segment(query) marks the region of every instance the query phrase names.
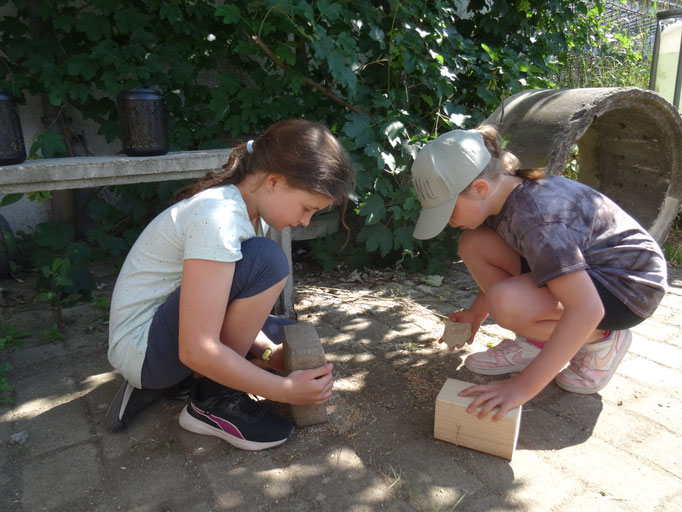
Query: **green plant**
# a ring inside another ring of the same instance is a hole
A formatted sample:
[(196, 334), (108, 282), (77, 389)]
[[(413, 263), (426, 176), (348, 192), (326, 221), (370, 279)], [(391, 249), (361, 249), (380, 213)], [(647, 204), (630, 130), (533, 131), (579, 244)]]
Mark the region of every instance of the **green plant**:
[(9, 404), (13, 403), (13, 399), (11, 393), (13, 387), (9, 380), (7, 374), (12, 368), (11, 364), (4, 362), (0, 362), (0, 404)]
[(667, 260), (673, 265), (678, 266), (682, 266), (682, 248), (676, 247), (670, 243), (665, 243), (663, 246), (663, 250)]
[(111, 302), (109, 298), (104, 296), (94, 297), (94, 302), (96, 307), (101, 310), (105, 312), (108, 312), (110, 308), (111, 304)]
[(22, 339), (31, 335), (30, 331), (19, 332), (14, 324), (10, 324), (0, 323), (0, 404), (6, 404), (13, 403), (11, 392), (13, 387), (9, 380), (7, 374), (12, 368), (11, 364), (2, 360), (5, 350), (15, 347), (19, 347), (23, 346)]
[(12, 347), (20, 347), (24, 345), (20, 340), (31, 335), (30, 331), (19, 332), (14, 324), (10, 323), (8, 324), (0, 323), (0, 350), (5, 350)]
[(44, 265), (39, 268), (41, 276), (46, 283), (44, 290), (40, 292), (34, 297), (34, 301), (39, 302), (49, 302), (54, 306), (57, 320), (55, 327), (60, 332), (63, 327), (62, 307), (66, 304), (70, 304), (76, 301), (80, 298), (79, 294), (67, 294), (69, 290), (73, 289), (74, 283), (71, 277), (72, 273), (72, 264), (69, 258), (56, 257), (49, 265)]
[[(73, 111), (98, 123), (101, 132), (109, 141), (118, 135), (115, 98), (122, 89), (150, 84), (163, 92), (172, 150), (224, 146), (235, 137), (242, 139), (283, 118), (306, 117), (327, 123), (351, 153), (357, 169), (357, 188), (351, 216), (352, 240), (343, 256), (355, 265), (389, 264), (402, 259), (405, 269), (438, 272), (453, 253), (453, 236), (444, 233), (432, 241), (417, 241), (410, 236), (420, 207), (410, 182), (409, 168), (416, 151), (431, 138), (448, 129), (475, 127), (506, 97), (525, 88), (554, 87), (568, 57), (602, 42), (605, 32), (600, 30), (602, 1), (558, 0), (427, 2), (412, 0), (344, 3), (322, 0), (291, 3), (239, 1), (217, 5), (212, 1), (152, 0), (148, 2), (92, 0), (84, 3), (73, 0), (13, 0), (14, 14), (0, 18), (2, 41), (0, 86), (9, 89), (21, 104), (29, 94), (42, 94), (55, 112), (52, 125), (35, 141), (31, 153), (46, 155), (69, 154), (84, 138), (71, 127)], [(89, 234), (88, 239), (104, 251), (123, 252), (127, 240), (115, 221)], [(619, 62), (624, 68), (636, 58), (636, 51), (615, 37), (611, 43), (625, 48)], [(340, 258), (338, 251), (315, 249), (320, 261), (329, 268)], [(111, 212), (98, 211), (96, 216), (108, 218)]]
[(58, 341), (62, 341), (66, 339), (66, 335), (61, 331), (59, 326), (55, 323), (49, 328), (42, 331), (41, 340), (46, 343), (54, 342)]

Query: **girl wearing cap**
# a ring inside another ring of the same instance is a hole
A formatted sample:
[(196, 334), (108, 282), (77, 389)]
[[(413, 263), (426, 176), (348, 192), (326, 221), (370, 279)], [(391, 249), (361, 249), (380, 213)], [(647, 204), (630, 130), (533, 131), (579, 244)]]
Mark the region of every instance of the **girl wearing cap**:
[(608, 383), (631, 343), (631, 328), (652, 315), (667, 289), (666, 262), (656, 241), (630, 216), (604, 195), (581, 183), (561, 177), (545, 175), (541, 169), (521, 169), (515, 156), (501, 149), (496, 129), (483, 125), (476, 130), (448, 132), (422, 147), (412, 167), (413, 183), (423, 207), (414, 232), (415, 239), (429, 239), (439, 234), (446, 225), (466, 230), (459, 239), (459, 254), (481, 290), (468, 309), (450, 314), (452, 322), (469, 322), (473, 331), (469, 344), (488, 315), (499, 325), (514, 332), (516, 336), (482, 352), (469, 354), (464, 365), (473, 372), (485, 375), (516, 374), (507, 379), (469, 387), (461, 392), (462, 396), (477, 395), (466, 411), (471, 413), (480, 407), (479, 419), (497, 408), (492, 420), (499, 420), (508, 410), (527, 402), (553, 379), (560, 388), (577, 393), (596, 393)]
[(268, 316), (290, 273), (286, 256), (276, 243), (264, 236), (268, 226), (280, 230), (288, 226), (308, 225), (313, 214), (334, 202), (346, 206), (353, 180), (350, 158), (333, 134), (320, 124), (300, 119), (275, 123), (255, 140), (235, 147), (221, 173), (213, 173), (176, 193), (175, 203), (157, 216), (143, 231), (127, 256), (113, 291), (109, 328), (109, 361), (125, 378), (104, 419), (108, 430), (122, 430), (136, 413), (159, 396), (161, 389), (189, 392), (187, 404), (179, 416), (180, 426), (193, 432), (222, 438), (240, 449), (259, 450), (285, 443), (295, 428), (288, 420), (264, 409), (244, 392), (291, 404), (323, 404), (332, 396), (332, 365), (294, 372), (285, 377), (268, 372), (267, 367), (282, 371), (281, 329), (284, 319)]

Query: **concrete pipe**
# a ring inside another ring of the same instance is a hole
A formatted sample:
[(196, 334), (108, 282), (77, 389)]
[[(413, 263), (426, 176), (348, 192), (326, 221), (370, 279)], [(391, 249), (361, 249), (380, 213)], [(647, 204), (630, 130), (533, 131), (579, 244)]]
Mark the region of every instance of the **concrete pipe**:
[(682, 205), (682, 120), (676, 108), (656, 93), (633, 87), (620, 88), (595, 88), (552, 90), (529, 90), (510, 96), (485, 122), (497, 127), (502, 137), (508, 141), (506, 148), (519, 158), (523, 167), (544, 167), (549, 175), (561, 175), (566, 167), (574, 147), (578, 147), (578, 179), (607, 195), (640, 222), (661, 245), (664, 241)]

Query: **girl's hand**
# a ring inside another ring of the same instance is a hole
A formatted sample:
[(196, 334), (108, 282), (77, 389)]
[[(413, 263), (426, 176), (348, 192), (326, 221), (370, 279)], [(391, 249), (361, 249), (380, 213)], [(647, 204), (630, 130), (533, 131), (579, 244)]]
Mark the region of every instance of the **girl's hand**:
[(467, 396), (478, 395), (467, 408), (467, 413), (473, 413), (480, 407), (477, 417), (481, 419), (485, 418), (495, 407), (499, 408), (491, 419), (498, 422), (504, 415), (508, 411), (525, 403), (532, 398), (533, 394), (529, 393), (526, 388), (522, 379), (518, 375), (505, 380), (493, 382), (487, 384), (471, 386), (461, 391), (458, 396)]
[[(465, 344), (471, 344), (485, 317), (482, 318), (470, 310), (468, 309), (449, 314), (449, 319), (453, 322), (469, 323), (471, 327), (471, 334), (470, 339), (466, 340)], [(449, 347), (451, 352), (464, 346), (464, 344), (453, 347)], [(441, 338), (439, 341), (444, 342)]]
[(315, 369), (307, 370), (298, 370), (293, 372), (284, 378), (284, 387), (285, 397), (282, 401), (288, 403), (298, 405), (321, 405), (327, 402), (331, 396), (332, 392), (333, 381), (332, 374), (333, 364), (327, 364)]

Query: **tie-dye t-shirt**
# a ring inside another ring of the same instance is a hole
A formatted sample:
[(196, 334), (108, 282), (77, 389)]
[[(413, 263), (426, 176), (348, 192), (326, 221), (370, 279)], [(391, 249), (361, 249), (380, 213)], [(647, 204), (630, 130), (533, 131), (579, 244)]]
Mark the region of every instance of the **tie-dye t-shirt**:
[(540, 180), (525, 180), (511, 192), (498, 215), (489, 217), (486, 222), (517, 252), (527, 260), (536, 283), (539, 287), (563, 275), (583, 269), (602, 284), (638, 316), (646, 318), (652, 315), (667, 289), (667, 271), (665, 259), (658, 245), (643, 227), (611, 200), (599, 192), (581, 183), (561, 177), (551, 176)]

